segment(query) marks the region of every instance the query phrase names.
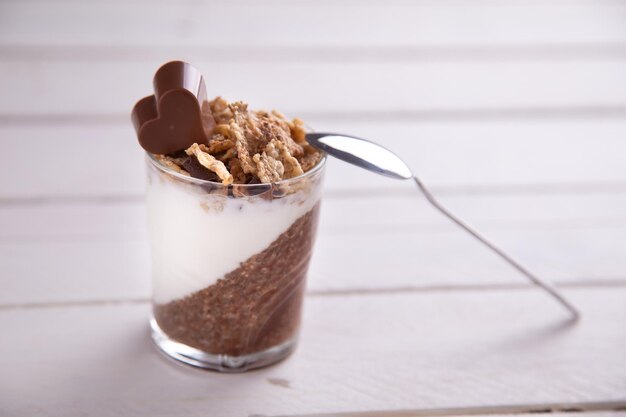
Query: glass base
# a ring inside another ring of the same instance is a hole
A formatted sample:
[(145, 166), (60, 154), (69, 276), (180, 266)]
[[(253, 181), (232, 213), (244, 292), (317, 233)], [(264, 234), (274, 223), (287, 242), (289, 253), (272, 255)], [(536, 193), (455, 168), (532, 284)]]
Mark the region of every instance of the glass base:
[(285, 358), (291, 354), (295, 348), (298, 339), (295, 337), (279, 345), (266, 350), (246, 355), (238, 356), (221, 355), (208, 353), (176, 341), (168, 336), (159, 326), (153, 317), (150, 321), (152, 339), (161, 352), (167, 356), (181, 362), (195, 367), (229, 373), (244, 372), (250, 370), (267, 366), (275, 363)]

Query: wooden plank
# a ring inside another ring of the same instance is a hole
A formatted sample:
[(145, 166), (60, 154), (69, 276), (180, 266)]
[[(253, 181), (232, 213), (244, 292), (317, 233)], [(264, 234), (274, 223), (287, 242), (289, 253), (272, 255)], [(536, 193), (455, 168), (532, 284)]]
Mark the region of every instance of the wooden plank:
[(219, 3), (193, 2), (176, 3), (159, 2), (158, 6), (144, 2), (80, 2), (63, 0), (54, 2), (4, 1), (1, 5), (0, 42), (5, 44), (88, 45), (96, 46), (121, 45), (216, 45), (220, 46), (243, 45), (255, 48), (271, 45), (292, 45), (300, 47), (346, 45), (445, 45), (462, 43), (466, 45), (527, 44), (550, 42), (563, 44), (626, 41), (626, 32), (623, 25), (626, 8), (623, 3), (612, 1), (580, 1), (532, 2), (516, 0), (493, 3), (487, 0), (467, 2), (456, 1), (436, 2), (429, 1), (345, 2), (265, 2), (261, 5), (252, 1)]
[[(572, 194), (487, 194), (469, 195), (442, 194), (440, 200), (450, 209), (478, 227), (499, 230), (527, 228), (554, 230), (582, 227), (592, 228), (596, 227), (605, 228), (626, 226), (626, 193), (576, 193)], [(106, 200), (55, 202), (0, 204), (0, 242), (125, 239), (146, 239), (144, 198), (128, 200)], [(328, 193), (324, 197), (320, 231), (325, 234), (346, 234), (366, 231), (446, 231), (449, 221), (432, 208), (421, 196), (413, 194), (400, 195), (391, 194), (345, 195)], [(355, 217), (349, 213), (359, 213)]]
[[(428, 206), (424, 200), (410, 197), (362, 198), (327, 198), (323, 207), (320, 231), (309, 279), (309, 290), (314, 293), (340, 293), (344, 292), (409, 289), (421, 290), (458, 287), (527, 286), (525, 279)], [(0, 285), (12, 291), (0, 292), (0, 305), (140, 299), (150, 296), (150, 260), (145, 228), (145, 215), (141, 203), (102, 204), (18, 205), (1, 207), (2, 230), (0, 237)], [(601, 285), (626, 283), (626, 258), (622, 255), (626, 244), (626, 194), (589, 196), (549, 196), (445, 197), (443, 201), (538, 273), (563, 285)]]
[(626, 343), (624, 289), (571, 291), (566, 292), (583, 310), (583, 319), (573, 326), (563, 321), (563, 311), (538, 291), (376, 295), (307, 298), (301, 343), (295, 355), (279, 365), (244, 375), (225, 375), (184, 368), (161, 358), (150, 344), (147, 328), (149, 309), (146, 304), (7, 310), (0, 312), (0, 323), (6, 343), (0, 344), (0, 365), (3, 371), (0, 381), (0, 403), (5, 415), (35, 416), (44, 408), (49, 415), (113, 414), (130, 416), (147, 415), (233, 416), (248, 415), (283, 415), (384, 410), (427, 409), (488, 406), (508, 404), (572, 404), (623, 400), (626, 384), (626, 369), (623, 365), (623, 347)]
[[(367, 239), (358, 235), (320, 235), (310, 273), (309, 290), (316, 293), (410, 289), (500, 286), (525, 286), (527, 281), (498, 258), (456, 230), (447, 234), (418, 231), (403, 233), (375, 233)], [(0, 303), (7, 305), (111, 300), (146, 299), (150, 294), (150, 267), (147, 241), (87, 241), (2, 243), (0, 256), (1, 282), (9, 291), (0, 293)], [(588, 285), (623, 284), (626, 279), (626, 261), (622, 255), (626, 234), (624, 228), (598, 229), (574, 229), (558, 233), (538, 230), (490, 231), (489, 235), (539, 275), (565, 285), (582, 283)]]
[[(191, 60), (204, 74), (208, 82), (209, 95), (222, 95), (232, 100), (243, 99), (255, 107), (273, 107), (294, 115), (319, 112), (326, 114), (367, 112), (371, 114), (431, 110), (497, 110), (535, 107), (550, 108), (625, 106), (626, 102), (626, 85), (620, 82), (626, 67), (625, 60), (604, 60), (538, 61), (510, 60), (499, 62), (373, 62), (365, 65), (361, 62), (294, 62), (216, 61), (205, 57), (199, 60)], [(0, 89), (5, 93), (0, 98), (0, 113), (12, 115), (33, 114), (127, 114), (134, 103), (152, 91), (152, 76), (162, 62), (154, 60), (94, 61), (37, 61), (0, 61), (0, 73), (12, 75), (0, 78)]]
[[(493, 188), (510, 191), (516, 187), (555, 186), (547, 191), (558, 191), (561, 184), (565, 190), (570, 185), (587, 185), (588, 190), (612, 185), (624, 191), (626, 156), (624, 137), (626, 133), (626, 120), (575, 120), (547, 121), (543, 120), (513, 121), (400, 122), (382, 121), (342, 121), (312, 118), (309, 122), (319, 130), (346, 132), (375, 140), (400, 154), (426, 183), (434, 187)], [(4, 147), (11, 156), (4, 161), (3, 170), (9, 173), (23, 173), (17, 181), (14, 175), (0, 176), (0, 199), (16, 198), (63, 197), (141, 196), (144, 191), (144, 160), (129, 121), (123, 124), (11, 126), (0, 127), (0, 137)], [(352, 190), (375, 193), (393, 189), (411, 193), (414, 185), (377, 176), (337, 161), (330, 161), (325, 186), (327, 190), (340, 193)], [(27, 175), (24, 161), (28, 161)]]

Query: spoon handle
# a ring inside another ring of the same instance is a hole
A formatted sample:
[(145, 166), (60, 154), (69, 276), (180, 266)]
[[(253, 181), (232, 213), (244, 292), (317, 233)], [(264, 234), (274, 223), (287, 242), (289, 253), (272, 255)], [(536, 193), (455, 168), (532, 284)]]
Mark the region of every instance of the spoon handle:
[(417, 177), (413, 175), (413, 180), (429, 202), (440, 212), (466, 231), (479, 241), (489, 248), (522, 274), (535, 284), (542, 288), (546, 291), (568, 310), (572, 315), (572, 320), (578, 320), (580, 315), (577, 309), (549, 282), (541, 279), (532, 273), (497, 246), (479, 233), (470, 226), (443, 207), (433, 195)]

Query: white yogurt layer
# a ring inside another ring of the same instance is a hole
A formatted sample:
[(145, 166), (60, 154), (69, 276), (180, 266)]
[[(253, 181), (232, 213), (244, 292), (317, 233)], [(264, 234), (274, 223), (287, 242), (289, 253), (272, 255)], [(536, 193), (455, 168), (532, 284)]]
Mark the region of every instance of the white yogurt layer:
[(151, 172), (147, 197), (149, 228), (151, 241), (153, 272), (153, 300), (160, 304), (179, 299), (214, 284), (249, 258), (265, 249), (293, 224), (299, 218), (313, 208), (320, 198), (317, 191), (312, 194), (302, 191), (271, 201), (260, 198), (228, 198), (224, 196), (204, 193), (199, 187), (169, 180), (159, 173)]

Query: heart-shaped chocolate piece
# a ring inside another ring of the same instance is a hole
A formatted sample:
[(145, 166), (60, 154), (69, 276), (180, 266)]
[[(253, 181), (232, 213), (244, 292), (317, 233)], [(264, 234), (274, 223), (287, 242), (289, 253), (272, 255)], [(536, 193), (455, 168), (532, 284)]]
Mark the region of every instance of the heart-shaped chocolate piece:
[(195, 143), (207, 143), (215, 123), (206, 100), (206, 89), (202, 75), (196, 68), (185, 62), (179, 61), (174, 61), (164, 64), (154, 75), (154, 95), (143, 98), (133, 108), (131, 116), (138, 138), (140, 145), (147, 151), (154, 154), (168, 154), (183, 150)]

